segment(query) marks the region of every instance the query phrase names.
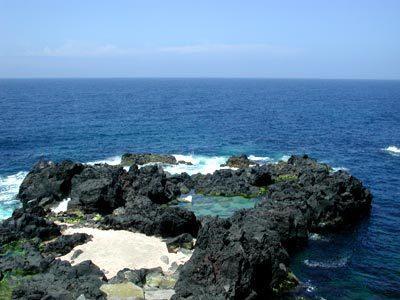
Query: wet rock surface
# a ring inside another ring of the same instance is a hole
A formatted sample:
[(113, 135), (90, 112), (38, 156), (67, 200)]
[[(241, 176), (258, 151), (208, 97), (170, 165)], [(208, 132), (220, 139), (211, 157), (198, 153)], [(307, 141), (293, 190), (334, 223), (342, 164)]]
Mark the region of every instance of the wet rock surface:
[[(227, 169), (219, 170), (207, 175), (167, 174), (160, 166), (147, 166), (140, 168), (136, 165), (154, 162), (177, 164), (171, 157), (145, 154), (125, 156), (125, 162), (131, 166), (128, 172), (121, 167), (105, 165), (88, 166), (67, 161), (57, 164), (46, 162), (39, 162), (27, 176), (20, 188), (19, 197), (24, 204), (23, 208), (15, 211), (12, 217), (0, 223), (0, 282), (15, 299), (75, 299), (83, 295), (88, 299), (104, 299), (107, 293), (116, 292), (115, 286), (109, 284), (131, 284), (124, 286), (128, 291), (139, 286), (146, 298), (146, 289), (155, 297), (159, 294), (170, 295), (175, 290), (174, 299), (263, 299), (277, 296), (295, 286), (299, 282), (289, 269), (289, 253), (306, 244), (309, 233), (324, 231), (332, 231), (345, 228), (367, 214), (371, 205), (372, 196), (359, 180), (344, 171), (332, 172), (329, 166), (317, 162), (307, 156), (292, 156), (288, 161), (275, 164), (249, 166), (248, 158), (244, 156), (232, 158), (228, 163), (240, 166), (238, 170)], [(168, 244), (171, 251), (194, 247), (193, 255), (185, 265), (179, 268), (179, 277), (169, 277), (154, 270), (123, 270), (107, 284), (103, 274), (91, 261), (74, 266), (54, 258), (89, 238), (85, 235), (60, 236), (60, 226), (49, 220), (57, 220), (75, 224), (85, 223), (102, 229), (125, 229), (169, 238)], [(202, 194), (229, 196), (264, 197), (254, 208), (237, 211), (230, 218), (204, 217), (199, 221), (193, 213), (185, 209), (171, 205), (180, 194), (192, 190)], [(67, 197), (72, 198), (68, 205), (68, 211), (57, 214), (51, 213), (48, 209)], [(195, 246), (192, 237), (197, 238)]]

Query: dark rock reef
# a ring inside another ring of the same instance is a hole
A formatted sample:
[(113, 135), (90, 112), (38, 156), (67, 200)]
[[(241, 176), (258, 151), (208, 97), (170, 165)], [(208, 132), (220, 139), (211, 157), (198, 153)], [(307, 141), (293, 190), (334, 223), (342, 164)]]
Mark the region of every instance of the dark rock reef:
[[(311, 232), (332, 231), (349, 226), (368, 213), (371, 205), (372, 196), (359, 180), (344, 171), (332, 172), (329, 166), (317, 162), (307, 156), (292, 156), (288, 161), (275, 164), (255, 165), (244, 155), (230, 158), (226, 164), (238, 170), (222, 169), (206, 175), (168, 174), (159, 166), (137, 167), (144, 164), (153, 163), (177, 164), (175, 157), (166, 155), (142, 154), (125, 154), (121, 163), (131, 166), (128, 172), (120, 166), (98, 165), (91, 166), (67, 161), (59, 163), (41, 162), (35, 165), (23, 182), (18, 196), (24, 207), (15, 211), (12, 217), (0, 223), (0, 296), (17, 299), (75, 299), (82, 295), (89, 299), (105, 299), (105, 294), (99, 287), (107, 281), (102, 273), (90, 260), (74, 266), (54, 258), (69, 251), (75, 246), (86, 242), (91, 237), (81, 234), (61, 237), (61, 227), (51, 220), (56, 220), (108, 229), (124, 229), (167, 238), (168, 249), (173, 253), (179, 248), (195, 248), (192, 257), (180, 270), (180, 276), (176, 282), (174, 299), (266, 299), (279, 296), (297, 285), (299, 281), (289, 269), (289, 254), (305, 244)], [(185, 209), (172, 205), (177, 197), (192, 190), (208, 195), (262, 197), (255, 208), (237, 211), (230, 218), (206, 217), (200, 222), (193, 213)], [(123, 270), (109, 283), (129, 282), (140, 285), (151, 283), (156, 270)], [(70, 198), (67, 212), (56, 214), (49, 210), (65, 198)], [(192, 237), (198, 238), (195, 245)]]
[(121, 160), (121, 164), (125, 166), (138, 165), (142, 165), (152, 163), (177, 164), (178, 163), (175, 157), (171, 155), (156, 154), (148, 153), (138, 153), (140, 154), (134, 153), (125, 153), (124, 155), (123, 153)]

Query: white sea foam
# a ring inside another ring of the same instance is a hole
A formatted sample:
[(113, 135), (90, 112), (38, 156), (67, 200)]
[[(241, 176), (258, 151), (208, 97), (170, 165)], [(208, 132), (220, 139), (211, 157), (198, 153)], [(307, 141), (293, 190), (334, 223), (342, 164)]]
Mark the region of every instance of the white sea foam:
[(59, 204), (51, 209), (54, 213), (64, 212), (67, 211), (68, 203), (70, 202), (71, 198), (67, 198), (65, 199), (58, 203)]
[(1, 175), (0, 178), (0, 202), (15, 201), (15, 197), (19, 191), (19, 187), (23, 180), (27, 174), (27, 172), (18, 172), (17, 174), (2, 177)]
[(341, 171), (349, 171), (349, 169), (345, 167), (341, 167), (343, 166), (339, 167), (332, 167), (332, 171), (334, 172)]
[(274, 160), (267, 156), (261, 157), (263, 156), (258, 156), (250, 155), (248, 156), (249, 160), (250, 160), (262, 163), (271, 162)]
[(165, 171), (173, 174), (177, 174), (185, 172), (190, 175), (200, 173), (205, 174), (212, 173), (217, 170), (221, 168), (221, 164), (224, 164), (229, 157), (223, 156), (210, 156), (196, 155), (190, 154), (192, 155), (186, 155), (174, 154), (174, 157), (179, 161), (191, 162), (191, 165), (186, 164), (168, 165), (164, 167)]
[(326, 261), (317, 261), (308, 259), (304, 260), (304, 264), (309, 267), (314, 268), (321, 268), (325, 269), (336, 268), (340, 268), (345, 266), (348, 262), (348, 257), (344, 257), (338, 260)]
[(400, 148), (399, 148), (395, 146), (392, 145), (387, 147), (383, 149), (381, 149), (393, 155), (397, 155), (396, 156), (400, 155)]
[(320, 234), (316, 233), (312, 233), (310, 234), (309, 234), (308, 238), (310, 239), (308, 240), (317, 241), (329, 241), (330, 239)]
[(121, 156), (112, 156), (114, 157), (110, 157), (103, 160), (98, 160), (85, 163), (88, 165), (101, 164), (115, 165), (119, 165), (121, 162)]

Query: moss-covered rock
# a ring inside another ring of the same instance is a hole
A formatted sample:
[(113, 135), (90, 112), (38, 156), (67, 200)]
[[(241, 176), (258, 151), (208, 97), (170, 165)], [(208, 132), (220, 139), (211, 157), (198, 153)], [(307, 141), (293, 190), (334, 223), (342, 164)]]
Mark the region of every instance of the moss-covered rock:
[(126, 299), (135, 300), (140, 300), (144, 299), (144, 294), (143, 289), (136, 285), (131, 282), (127, 282), (125, 283), (107, 284), (103, 284), (100, 288), (101, 292), (102, 291), (107, 295), (107, 299), (112, 300), (122, 300)]

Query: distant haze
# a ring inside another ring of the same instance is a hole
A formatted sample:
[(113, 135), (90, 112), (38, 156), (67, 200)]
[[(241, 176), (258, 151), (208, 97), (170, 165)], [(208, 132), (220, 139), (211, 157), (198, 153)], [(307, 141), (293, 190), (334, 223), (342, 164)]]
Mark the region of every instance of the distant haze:
[(253, 77), (288, 78), (400, 79), (400, 0), (387, 0), (287, 1), (224, 1), (173, 1), (156, 0), (136, 1), (49, 1), (0, 0), (0, 78), (19, 77)]

